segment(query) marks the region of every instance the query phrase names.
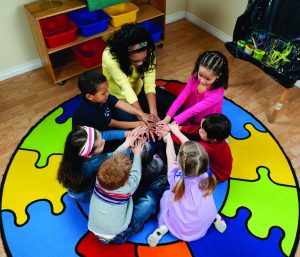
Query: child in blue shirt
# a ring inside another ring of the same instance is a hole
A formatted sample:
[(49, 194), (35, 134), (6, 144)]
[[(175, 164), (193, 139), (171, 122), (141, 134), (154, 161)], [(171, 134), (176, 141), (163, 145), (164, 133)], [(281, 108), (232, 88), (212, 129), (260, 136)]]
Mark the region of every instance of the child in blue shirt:
[[(57, 178), (60, 183), (68, 190), (69, 196), (77, 201), (84, 202), (89, 201), (92, 191), (97, 171), (102, 162), (111, 156), (113, 153), (103, 153), (103, 151), (106, 141), (117, 140), (123, 140), (130, 131), (118, 130), (100, 132), (92, 127), (84, 126), (75, 126), (66, 139), (63, 157), (59, 167)], [(139, 127), (134, 130), (137, 135), (141, 136), (146, 132), (147, 128), (145, 127)]]
[[(98, 71), (87, 71), (79, 76), (78, 85), (82, 95), (81, 101), (73, 116), (73, 127), (77, 125), (83, 125), (92, 127), (100, 131), (108, 130), (112, 128), (126, 129), (135, 128), (152, 119), (151, 116), (123, 101), (119, 100), (114, 96), (109, 94), (108, 89), (108, 83), (106, 77)], [(114, 117), (115, 109), (120, 109), (136, 116), (139, 121), (132, 121), (132, 122), (116, 120)]]

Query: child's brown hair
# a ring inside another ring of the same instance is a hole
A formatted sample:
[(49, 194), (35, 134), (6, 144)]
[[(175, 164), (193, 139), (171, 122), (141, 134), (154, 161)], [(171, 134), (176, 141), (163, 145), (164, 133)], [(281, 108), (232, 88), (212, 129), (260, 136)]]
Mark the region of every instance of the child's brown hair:
[(123, 153), (117, 153), (103, 162), (98, 171), (97, 175), (97, 179), (101, 187), (107, 190), (115, 190), (123, 186), (126, 182), (128, 180), (131, 168), (131, 164), (130, 157), (127, 155)]
[[(183, 196), (185, 189), (184, 180), (184, 176), (191, 177), (195, 177), (199, 176), (204, 173), (207, 172), (209, 159), (208, 160), (208, 155), (203, 147), (198, 143), (194, 141), (188, 141), (181, 145), (178, 154), (178, 164), (184, 175), (181, 177), (172, 191), (174, 194), (174, 201), (180, 200)], [(215, 190), (216, 184), (216, 180), (215, 176), (211, 174), (207, 179), (202, 180), (199, 184), (199, 188), (205, 192), (205, 196), (209, 195)]]

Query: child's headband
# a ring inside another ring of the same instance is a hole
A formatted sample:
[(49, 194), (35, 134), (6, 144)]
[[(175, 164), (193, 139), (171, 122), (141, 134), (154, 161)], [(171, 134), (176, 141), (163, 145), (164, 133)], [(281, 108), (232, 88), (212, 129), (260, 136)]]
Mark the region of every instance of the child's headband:
[(147, 47), (147, 45), (148, 45), (146, 41), (143, 42), (139, 43), (138, 43), (134, 45), (128, 47), (128, 51), (129, 53), (143, 48)]
[(81, 156), (85, 158), (89, 157), (91, 152), (93, 148), (95, 136), (94, 129), (91, 127), (83, 126), (83, 128), (86, 132), (87, 133), (87, 137), (86, 141), (84, 145), (81, 149), (79, 153), (79, 156)]

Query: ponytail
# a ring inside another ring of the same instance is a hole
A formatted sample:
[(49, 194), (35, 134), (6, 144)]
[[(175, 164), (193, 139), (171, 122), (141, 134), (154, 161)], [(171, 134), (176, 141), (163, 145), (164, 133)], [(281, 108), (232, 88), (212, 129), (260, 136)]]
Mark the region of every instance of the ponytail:
[(179, 200), (183, 197), (185, 189), (184, 179), (183, 175), (179, 180), (175, 186), (172, 191), (174, 194), (174, 201), (178, 201)]
[(199, 188), (203, 191), (204, 191), (204, 196), (208, 196), (212, 194), (216, 187), (216, 178), (209, 170), (209, 175), (206, 179), (202, 180), (199, 184)]
[(178, 201), (182, 198), (184, 193), (185, 187), (184, 181), (185, 177), (197, 177), (203, 174), (209, 177), (203, 178), (199, 184), (200, 191), (201, 189), (204, 193), (204, 196), (208, 196), (215, 190), (216, 186), (216, 179), (209, 169), (209, 162), (208, 155), (204, 148), (197, 142), (193, 141), (188, 141), (181, 145), (178, 154), (178, 164), (182, 172), (177, 173), (176, 175), (181, 177), (172, 191), (174, 194), (174, 201)]

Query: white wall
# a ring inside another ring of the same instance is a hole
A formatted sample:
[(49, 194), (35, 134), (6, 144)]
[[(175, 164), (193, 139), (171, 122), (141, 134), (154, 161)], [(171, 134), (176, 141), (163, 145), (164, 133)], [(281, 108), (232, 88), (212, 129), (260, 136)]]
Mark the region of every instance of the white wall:
[(34, 43), (25, 12), (24, 5), (33, 1), (27, 0), (11, 0), (7, 1), (5, 0), (0, 2), (0, 29), (1, 41), (0, 54), (1, 58), (0, 63), (0, 75), (1, 72), (25, 65), (34, 61), (38, 58), (38, 54), (36, 49)]
[(237, 17), (241, 15), (245, 11), (248, 0), (228, 0), (224, 1), (220, 0), (187, 0), (186, 6), (186, 10), (188, 13), (193, 15), (222, 32), (228, 35), (232, 36), (234, 27)]
[(166, 0), (167, 14), (168, 15), (172, 15), (177, 13), (180, 12), (184, 11), (186, 7), (186, 2), (189, 0)]

